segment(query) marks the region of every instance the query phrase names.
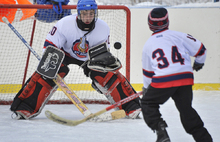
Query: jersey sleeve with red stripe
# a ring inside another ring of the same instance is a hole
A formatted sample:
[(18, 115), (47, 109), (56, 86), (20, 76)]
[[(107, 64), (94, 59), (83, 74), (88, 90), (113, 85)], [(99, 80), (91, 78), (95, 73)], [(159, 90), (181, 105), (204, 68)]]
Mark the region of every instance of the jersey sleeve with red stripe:
[(191, 56), (195, 57), (195, 61), (199, 63), (204, 63), (206, 58), (206, 53), (207, 51), (205, 47), (202, 42), (197, 39), (196, 39), (192, 36), (188, 34), (184, 34), (183, 32), (183, 44), (190, 56)]

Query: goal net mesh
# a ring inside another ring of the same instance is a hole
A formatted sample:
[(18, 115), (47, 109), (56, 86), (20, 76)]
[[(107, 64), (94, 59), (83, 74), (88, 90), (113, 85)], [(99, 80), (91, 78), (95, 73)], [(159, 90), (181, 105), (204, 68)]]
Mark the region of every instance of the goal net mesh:
[[(24, 44), (7, 25), (0, 18), (0, 29), (1, 33), (0, 44), (1, 49), (0, 52), (0, 59), (2, 62), (0, 68), (0, 104), (10, 104), (17, 93), (28, 78), (35, 72), (39, 62), (37, 58), (29, 52), (28, 48)], [(35, 8), (33, 4), (31, 8), (19, 5), (14, 5), (14, 7), (10, 7), (6, 5), (1, 5), (0, 12), (0, 17), (7, 17), (12, 24), (15, 28), (20, 34), (31, 46), (41, 57), (42, 55), (42, 50), (44, 43), (46, 37), (49, 31), (50, 31), (57, 21), (47, 23), (37, 20), (33, 13), (38, 9), (52, 10), (50, 6), (43, 6), (37, 5)], [(129, 79), (129, 55), (130, 57), (129, 48), (129, 37), (130, 21), (130, 17), (129, 12), (127, 8), (123, 6), (99, 6), (98, 17), (103, 20), (109, 25), (110, 29), (110, 36), (111, 50), (112, 54), (119, 58), (123, 66), (119, 71)], [(106, 97), (102, 94), (97, 93), (91, 86), (91, 80), (83, 74), (83, 70), (78, 66), (74, 65), (69, 65), (70, 71), (64, 80), (84, 103), (108, 103)], [(59, 88), (54, 94), (49, 101), (49, 103), (70, 103), (70, 101), (62, 91)], [(75, 5), (70, 5), (62, 7), (65, 9), (70, 9), (72, 14), (76, 13)], [(115, 42), (120, 42), (122, 45), (122, 49), (116, 50), (113, 46)], [(25, 13), (33, 14), (27, 18), (25, 17)]]

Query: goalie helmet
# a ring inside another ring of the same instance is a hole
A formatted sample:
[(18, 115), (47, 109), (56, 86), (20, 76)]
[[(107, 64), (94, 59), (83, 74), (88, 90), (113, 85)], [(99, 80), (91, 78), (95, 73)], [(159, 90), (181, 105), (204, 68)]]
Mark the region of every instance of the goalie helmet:
[[(97, 8), (98, 10), (97, 3), (96, 4), (95, 0), (79, 0), (77, 4), (77, 12), (78, 16), (77, 20), (77, 24), (80, 29), (84, 31), (92, 31), (90, 30), (94, 29), (96, 20), (97, 20), (98, 15), (98, 11)], [(81, 12), (82, 11), (84, 10), (94, 10), (95, 14), (93, 21), (89, 24), (85, 24), (82, 20), (80, 16)]]

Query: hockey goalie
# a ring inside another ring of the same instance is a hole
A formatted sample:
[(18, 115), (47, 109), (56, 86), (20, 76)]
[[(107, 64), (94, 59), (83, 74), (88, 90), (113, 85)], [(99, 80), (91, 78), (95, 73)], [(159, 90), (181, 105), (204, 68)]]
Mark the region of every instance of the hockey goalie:
[[(98, 9), (95, 0), (79, 0), (77, 4), (77, 13), (64, 17), (57, 22), (47, 36), (45, 41), (43, 50), (45, 50), (48, 45), (63, 51), (66, 54), (57, 73), (63, 78), (68, 74), (69, 70), (68, 65), (73, 64), (77, 65), (83, 68), (86, 77), (90, 77), (92, 81), (92, 87), (101, 94), (104, 94), (111, 104), (113, 104), (135, 93), (136, 93), (128, 81), (119, 71), (122, 66), (118, 58), (110, 53), (110, 46), (109, 39), (110, 30), (106, 22), (98, 18)], [(40, 114), (41, 111), (53, 93), (57, 88), (53, 80), (40, 74), (36, 71), (28, 80), (15, 97), (10, 109), (12, 111), (16, 114), (16, 119), (29, 119), (35, 117)], [(129, 118), (136, 119), (141, 111), (139, 101), (139, 97), (117, 108), (118, 109), (123, 109), (126, 113), (126, 117)]]

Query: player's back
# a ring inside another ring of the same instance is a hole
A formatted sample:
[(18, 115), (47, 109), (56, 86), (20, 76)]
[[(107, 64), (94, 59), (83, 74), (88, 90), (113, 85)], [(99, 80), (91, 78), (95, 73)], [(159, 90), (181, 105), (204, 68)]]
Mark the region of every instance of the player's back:
[[(146, 43), (144, 48), (146, 49), (146, 52), (151, 59), (150, 58), (151, 62), (152, 71), (154, 71), (154, 74), (152, 78), (152, 83), (159, 84), (163, 82), (172, 82), (170, 85), (172, 86), (179, 83), (178, 81), (182, 80), (184, 82), (183, 80), (188, 81), (190, 85), (191, 84), (192, 84), (193, 75), (193, 71), (191, 65), (191, 61), (186, 49), (184, 45), (184, 40), (183, 36), (186, 35), (183, 33), (169, 30), (166, 30), (159, 32), (152, 35)], [(169, 87), (169, 83), (167, 84)]]

